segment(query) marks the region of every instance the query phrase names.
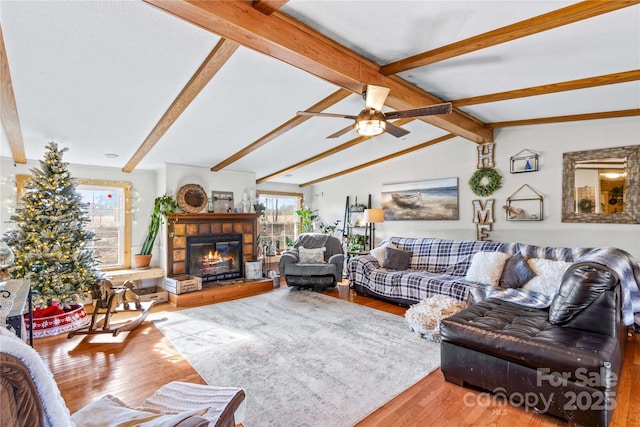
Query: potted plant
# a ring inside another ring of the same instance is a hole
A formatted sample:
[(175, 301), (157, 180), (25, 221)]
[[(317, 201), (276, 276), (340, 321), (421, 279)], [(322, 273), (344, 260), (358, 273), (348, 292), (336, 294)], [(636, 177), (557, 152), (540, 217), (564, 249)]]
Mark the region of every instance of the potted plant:
[(609, 204), (614, 205), (621, 199), (623, 198), (624, 192), (624, 187), (622, 186), (614, 186), (610, 191), (610, 197)]
[(256, 213), (258, 213), (263, 216), (266, 210), (266, 206), (262, 203), (255, 203), (253, 206)]
[(339, 235), (342, 230), (337, 229), (339, 222), (340, 224), (341, 220), (337, 220), (332, 224), (334, 225), (328, 225), (324, 224), (321, 220), (319, 223), (319, 226), (321, 233), (326, 234), (333, 236), (337, 234)]
[(294, 211), (300, 217), (300, 231), (304, 233), (307, 232), (314, 232), (314, 222), (318, 217), (317, 211), (312, 211), (309, 207), (304, 209)]
[(175, 212), (177, 208), (177, 201), (171, 196), (165, 194), (162, 196), (156, 197), (154, 204), (154, 209), (151, 215), (150, 222), (148, 229), (148, 233), (144, 241), (139, 254), (135, 254), (134, 259), (136, 268), (145, 268), (149, 266), (152, 254), (153, 246), (161, 226), (166, 219), (167, 214)]

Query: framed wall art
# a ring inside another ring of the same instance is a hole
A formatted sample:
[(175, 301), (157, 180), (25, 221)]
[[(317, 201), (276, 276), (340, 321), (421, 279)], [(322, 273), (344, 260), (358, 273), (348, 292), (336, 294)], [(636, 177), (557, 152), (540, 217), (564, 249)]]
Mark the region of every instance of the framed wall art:
[(218, 213), (230, 213), (234, 212), (234, 205), (233, 198), (234, 196), (232, 191), (216, 191), (212, 191), (213, 208), (213, 212)]
[(384, 214), (385, 221), (400, 220), (459, 220), (458, 177), (431, 180), (382, 185), (381, 203)]

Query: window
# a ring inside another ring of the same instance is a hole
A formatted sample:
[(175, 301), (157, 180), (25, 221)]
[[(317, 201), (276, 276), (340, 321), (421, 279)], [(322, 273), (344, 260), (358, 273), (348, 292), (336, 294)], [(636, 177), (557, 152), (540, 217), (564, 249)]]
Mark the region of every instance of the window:
[(130, 231), (131, 227), (130, 206), (130, 183), (122, 182), (102, 181), (82, 179), (78, 179), (77, 191), (87, 205), (87, 212), (90, 222), (86, 224), (86, 229), (95, 233), (96, 239), (93, 244), (94, 253), (100, 260), (100, 267), (104, 270), (109, 270), (121, 268), (130, 268)]
[(303, 198), (301, 193), (293, 193), (258, 191), (258, 203), (265, 206), (265, 210), (264, 214), (260, 220), (259, 235), (259, 243), (261, 253), (273, 255), (278, 251), (286, 249), (287, 246), (293, 245), (297, 237), (298, 229), (297, 224), (298, 218), (294, 211), (301, 209)]
[[(107, 270), (130, 268), (131, 264), (131, 184), (127, 182), (94, 180), (81, 178), (77, 180), (76, 190), (88, 206), (87, 216), (91, 219), (89, 223), (85, 224), (86, 229), (95, 233), (96, 240), (93, 245), (94, 253), (100, 260), (100, 269)], [(24, 188), (24, 183), (31, 176), (27, 175), (16, 175), (16, 197), (19, 198)]]

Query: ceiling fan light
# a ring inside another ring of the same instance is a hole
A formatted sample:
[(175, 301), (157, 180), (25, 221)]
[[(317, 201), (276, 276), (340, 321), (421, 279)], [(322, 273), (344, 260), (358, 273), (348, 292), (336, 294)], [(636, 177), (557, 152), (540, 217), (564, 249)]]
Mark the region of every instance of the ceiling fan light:
[(384, 132), (386, 128), (386, 122), (381, 120), (374, 119), (372, 120), (361, 120), (356, 123), (356, 131), (360, 134), (364, 136), (373, 136), (378, 135)]

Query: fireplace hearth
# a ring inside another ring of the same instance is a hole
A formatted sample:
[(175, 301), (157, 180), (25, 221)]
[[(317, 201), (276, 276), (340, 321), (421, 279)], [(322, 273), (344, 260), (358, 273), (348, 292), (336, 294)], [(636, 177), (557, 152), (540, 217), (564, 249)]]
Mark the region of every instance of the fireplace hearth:
[(215, 235), (200, 235), (187, 237), (187, 251), (186, 251), (188, 270), (188, 274), (202, 277), (203, 282), (215, 281), (238, 278), (243, 276), (242, 265), (242, 234), (217, 234)]

